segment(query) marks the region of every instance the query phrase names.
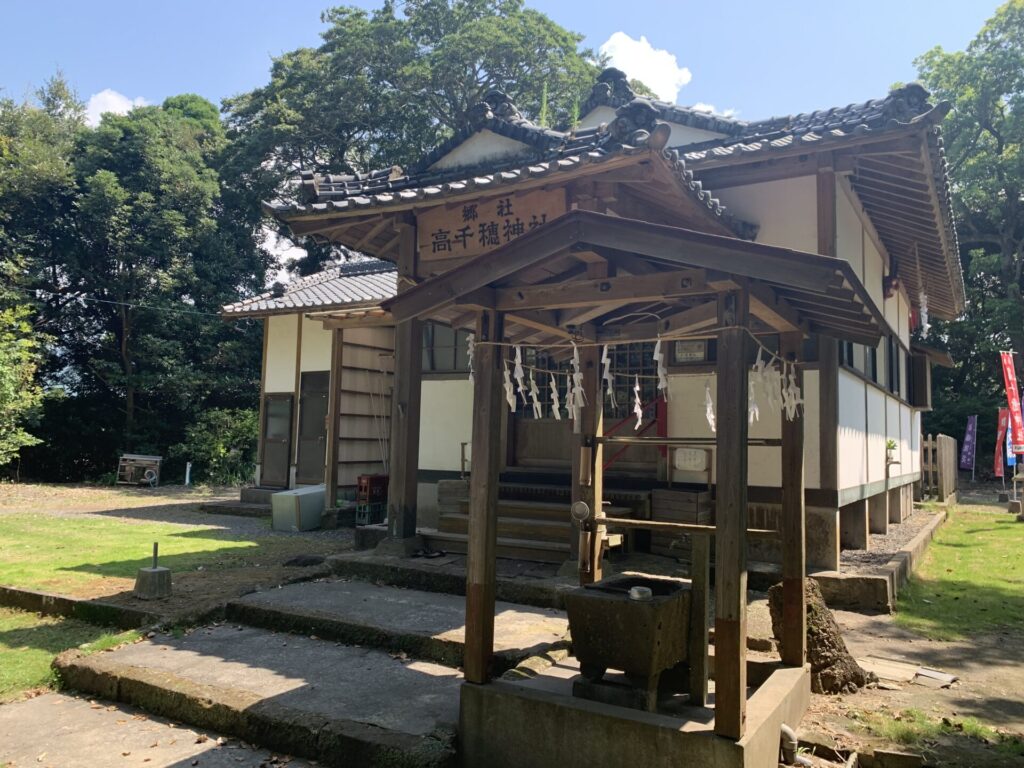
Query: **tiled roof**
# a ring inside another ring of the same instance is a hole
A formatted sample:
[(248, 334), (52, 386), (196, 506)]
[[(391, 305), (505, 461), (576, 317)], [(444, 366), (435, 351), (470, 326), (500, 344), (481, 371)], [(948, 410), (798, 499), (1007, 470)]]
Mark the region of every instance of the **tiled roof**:
[(928, 100), (929, 92), (919, 84), (913, 83), (891, 91), (886, 97), (840, 107), (742, 124), (730, 137), (680, 147), (686, 163), (696, 166), (738, 155), (750, 156), (799, 146), (814, 149), (832, 142), (905, 127), (924, 122), (936, 125), (949, 110), (948, 104), (932, 105)]
[(358, 261), (348, 262), (296, 280), (286, 285), (277, 284), (274, 290), (222, 307), (222, 314), (227, 317), (258, 316), (313, 310), (320, 311), (337, 308), (365, 305), (374, 305), (397, 294), (397, 271), (392, 263), (375, 259), (367, 259)]
[[(445, 197), (476, 189), (485, 190), (531, 178), (572, 171), (584, 165), (604, 162), (618, 156), (650, 152), (651, 133), (657, 128), (659, 112), (647, 99), (636, 98), (618, 108), (616, 119), (606, 126), (571, 132), (560, 132), (538, 127), (523, 119), (502, 93), (487, 94), (496, 104), (481, 103), (476, 126), (447, 142), (425, 158), (418, 173), (406, 174), (398, 167), (361, 174), (344, 175), (303, 172), (300, 181), (300, 203), (263, 203), (266, 212), (285, 220), (302, 215), (384, 208)], [(537, 152), (534, 160), (516, 158), (503, 164), (491, 164), (486, 168), (460, 168), (430, 170), (430, 166), (474, 132), (485, 127), (528, 144)], [(663, 149), (663, 155), (668, 162), (682, 190), (740, 236), (752, 236), (749, 226), (732, 220), (721, 205), (689, 172), (678, 152)]]

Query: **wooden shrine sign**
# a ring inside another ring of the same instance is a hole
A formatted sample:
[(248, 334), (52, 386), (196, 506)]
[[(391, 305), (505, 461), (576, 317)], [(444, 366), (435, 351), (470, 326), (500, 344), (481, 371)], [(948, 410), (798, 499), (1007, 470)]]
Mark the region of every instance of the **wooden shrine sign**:
[(417, 216), (417, 237), (420, 261), (438, 260), (476, 256), (493, 250), (567, 212), (565, 189), (553, 189), (500, 195), (485, 199), (442, 205), (420, 212)]

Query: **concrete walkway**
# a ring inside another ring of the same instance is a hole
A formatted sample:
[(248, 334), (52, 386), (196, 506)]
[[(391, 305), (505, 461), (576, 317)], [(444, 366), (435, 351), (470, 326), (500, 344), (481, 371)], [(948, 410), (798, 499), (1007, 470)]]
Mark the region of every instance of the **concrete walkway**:
[(112, 700), (141, 706), (149, 711), (201, 727), (207, 727), (289, 753), (333, 763), (343, 757), (347, 765), (441, 765), (450, 756), (458, 712), (461, 675), (454, 669), (425, 662), (403, 660), (384, 652), (259, 629), (223, 625), (199, 629), (183, 637), (164, 635), (113, 651), (83, 657), (74, 652), (58, 657), (57, 664), (67, 686)]
[(303, 760), (286, 758), (210, 732), (177, 725), (159, 717), (150, 716), (132, 707), (50, 692), (38, 697), (0, 706), (0, 765), (9, 765), (13, 768), (92, 768), (114, 765), (129, 768), (181, 768), (188, 765), (206, 768), (267, 768), (287, 765), (291, 768), (307, 768), (312, 764)]
[[(300, 632), (337, 640), (405, 652), (414, 657), (454, 666), (461, 666), (465, 636), (465, 597), (355, 581), (339, 580), (299, 584), (252, 594), (230, 603), (228, 609), (229, 620), (266, 628)], [(497, 602), (495, 619), (495, 645), (497, 672), (501, 672), (527, 657), (542, 652), (559, 643), (567, 646), (568, 622), (564, 613), (556, 610)]]

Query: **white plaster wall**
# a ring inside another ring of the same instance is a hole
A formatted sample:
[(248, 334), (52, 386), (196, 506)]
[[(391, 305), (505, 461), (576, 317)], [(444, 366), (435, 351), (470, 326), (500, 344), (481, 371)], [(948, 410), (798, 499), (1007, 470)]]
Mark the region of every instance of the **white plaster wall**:
[(329, 371), (331, 367), (331, 354), (332, 332), (324, 329), (321, 322), (302, 317), (302, 323), (300, 371)]
[(864, 255), (865, 267), (863, 281), (870, 296), (878, 308), (882, 309), (884, 302), (882, 283), (885, 267), (883, 257), (874, 244), (870, 237), (865, 234), (864, 241)]
[(836, 255), (850, 263), (859, 279), (864, 282), (864, 238), (863, 227), (854, 207), (837, 180), (836, 201)]
[(902, 463), (903, 460), (899, 448), (901, 439), (900, 416), (900, 404), (895, 398), (886, 396), (886, 440), (894, 440), (897, 444), (897, 450), (894, 454), (894, 459), (900, 461), (899, 465), (892, 468), (890, 472), (893, 476), (898, 476), (906, 472)]
[(885, 448), (886, 434), (885, 420), (886, 416), (886, 401), (887, 397), (883, 391), (867, 385), (866, 390), (867, 404), (867, 482), (872, 483), (886, 480), (886, 452)]
[(866, 384), (859, 378), (844, 370), (840, 370), (838, 382), (838, 468), (840, 489), (860, 486), (867, 482), (867, 421), (865, 391)]
[(301, 316), (297, 314), (272, 316), (268, 318), (266, 361), (265, 391), (272, 393), (293, 393), (295, 389), (296, 346), (299, 320)]
[[(421, 400), (419, 467), (426, 470), (460, 470), (460, 443), (471, 442), (472, 422), (473, 386), (466, 378), (440, 380), (424, 379), (422, 383)], [(467, 448), (467, 460), (471, 454)]]
[(911, 457), (910, 462), (910, 467), (906, 472), (919, 472), (921, 468), (921, 455), (920, 451), (921, 433), (921, 412), (913, 410), (911, 417), (910, 451)]
[(676, 123), (668, 122), (671, 130), (668, 146), (675, 147), (683, 147), (687, 145), (703, 142), (724, 137), (726, 135), (694, 127), (682, 125)]
[(598, 126), (603, 123), (609, 123), (615, 119), (615, 110), (607, 106), (600, 106), (580, 118), (579, 123), (579, 128), (593, 128)]
[(502, 136), (489, 130), (484, 130), (475, 134), (430, 166), (432, 170), (440, 170), (480, 165), (505, 160), (526, 154), (529, 149), (524, 143)]
[(722, 190), (719, 197), (732, 214), (743, 220), (759, 225), (757, 242), (817, 253), (816, 183), (813, 175), (744, 186)]
[[(716, 376), (704, 374), (674, 374), (669, 376), (668, 431), (671, 437), (690, 437), (713, 438), (714, 434), (707, 423), (705, 407), (705, 382), (710, 379), (712, 395), (717, 410)], [(807, 371), (805, 375), (805, 487), (819, 487), (820, 479), (819, 456), (817, 371)], [(750, 446), (748, 450), (748, 481), (752, 486), (779, 487), (781, 483), (781, 456), (779, 447)], [(781, 435), (781, 416), (762, 405), (761, 419), (749, 427), (748, 435), (752, 438), (778, 439)], [(706, 478), (704, 473), (676, 470), (673, 478), (681, 482), (703, 482)], [(714, 458), (712, 458), (712, 481), (714, 481)]]
[(899, 474), (906, 474), (914, 471), (914, 460), (912, 448), (912, 432), (913, 416), (912, 409), (908, 406), (900, 404), (899, 409), (900, 426), (899, 455), (901, 463)]
[(905, 292), (901, 290), (898, 296), (898, 325), (893, 327), (898, 329), (899, 337), (905, 346), (909, 347), (910, 341), (910, 337), (909, 324), (910, 320), (909, 315), (909, 306)]

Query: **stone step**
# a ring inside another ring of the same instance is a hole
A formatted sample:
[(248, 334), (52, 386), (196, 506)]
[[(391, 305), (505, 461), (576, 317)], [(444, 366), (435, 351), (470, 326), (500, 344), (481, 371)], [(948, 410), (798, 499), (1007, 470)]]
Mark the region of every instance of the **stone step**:
[[(497, 538), (496, 557), (539, 562), (560, 563), (568, 559), (570, 550), (568, 539), (562, 542), (550, 542), (501, 537)], [(468, 535), (463, 534), (421, 529), (420, 533), (427, 544), (434, 549), (463, 554), (467, 552)]]
[(88, 655), (73, 650), (58, 657), (54, 664), (67, 687), (113, 701), (139, 706), (150, 712), (201, 728), (208, 728), (269, 749), (311, 759), (330, 766), (446, 766), (455, 758), (454, 741), (462, 676), (456, 669), (432, 663), (396, 658), (386, 652), (256, 628), (221, 625), (197, 629), (181, 637), (165, 634), (108, 652)]
[(247, 517), (265, 517), (270, 518), (273, 514), (269, 503), (265, 504), (236, 501), (205, 502), (198, 507), (201, 512), (212, 514), (231, 515)]
[[(497, 534), (499, 538), (509, 538), (533, 541), (556, 542), (566, 542), (572, 531), (572, 524), (567, 518), (563, 521), (544, 519), (533, 519), (505, 516), (503, 508), (499, 507), (499, 515), (497, 519)], [(439, 516), (438, 531), (445, 533), (468, 534), (469, 515), (462, 513), (446, 513)]]
[(250, 487), (243, 487), (240, 492), (240, 501), (244, 503), (271, 504), (271, 496), (284, 489), (272, 488)]
[[(412, 657), (455, 667), (462, 665), (465, 633), (465, 597), (354, 581), (339, 580), (299, 584), (251, 594), (227, 604), (228, 620), (265, 628), (298, 633), (406, 654)], [(498, 602), (495, 611), (495, 674), (500, 674), (526, 658), (546, 652), (556, 646), (567, 647), (568, 624), (565, 614), (560, 611)]]

